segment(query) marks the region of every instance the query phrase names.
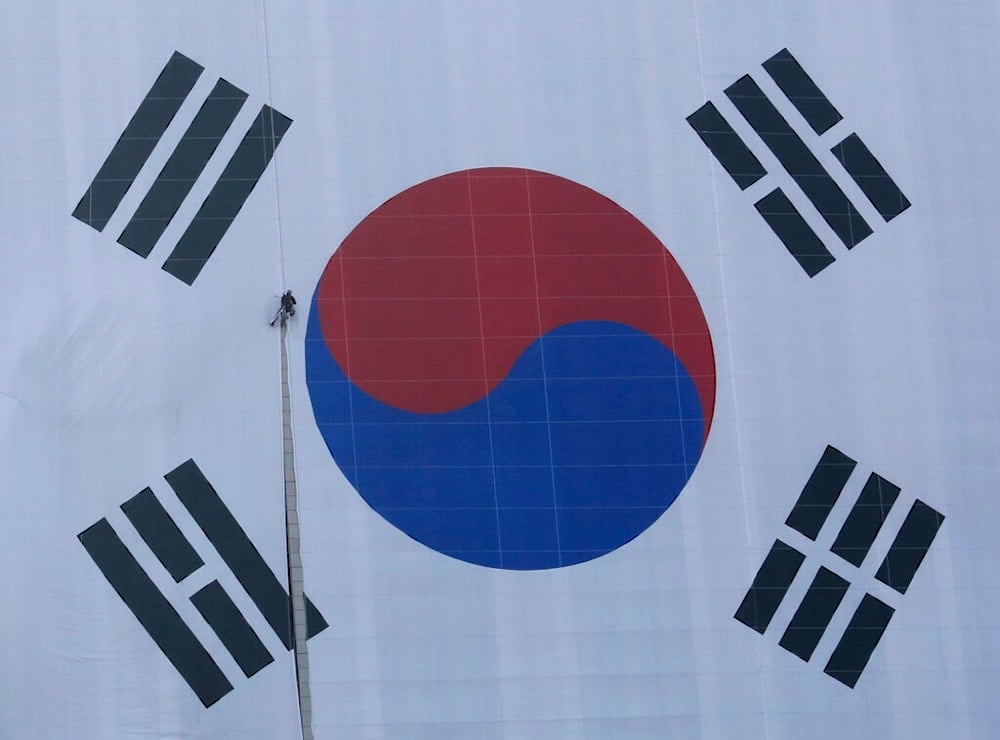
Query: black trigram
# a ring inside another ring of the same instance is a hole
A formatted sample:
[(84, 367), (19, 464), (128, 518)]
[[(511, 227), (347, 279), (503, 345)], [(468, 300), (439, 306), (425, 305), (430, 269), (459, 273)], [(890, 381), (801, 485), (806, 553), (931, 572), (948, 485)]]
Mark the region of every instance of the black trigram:
[[(142, 102), (71, 215), (102, 232), (204, 70), (202, 66), (175, 51)], [(220, 78), (216, 83), (118, 239), (119, 243), (144, 258), (150, 254), (231, 126), (249, 94)], [(165, 261), (163, 269), (191, 286), (227, 231), (269, 163), (279, 143), (293, 121), (264, 104), (206, 198)]]
[[(872, 229), (834, 179), (750, 75), (745, 75), (725, 89), (726, 96), (745, 119), (844, 246), (849, 250), (872, 233)], [(807, 274), (812, 278), (836, 260), (828, 247), (801, 215), (783, 190), (778, 186), (755, 202), (756, 209)], [(743, 191), (768, 174), (760, 161), (712, 102), (707, 102), (686, 119), (719, 162)], [(885, 221), (890, 221), (909, 207), (910, 203), (858, 135), (851, 132), (830, 150)], [(818, 137), (842, 119), (841, 115), (787, 49), (783, 49), (761, 65)]]
[[(808, 662), (851, 585), (850, 580), (821, 565), (779, 641), (782, 647)], [(901, 489), (877, 474), (871, 473), (833, 542), (830, 551), (855, 568), (860, 568), (897, 499)], [(851, 688), (855, 686), (882, 636), (895, 609), (870, 593), (865, 593), (827, 662), (825, 672)], [(806, 560), (805, 554), (778, 538), (772, 546), (735, 615), (736, 619), (760, 633), (765, 633), (793, 581)], [(786, 526), (810, 540), (817, 538), (857, 463), (833, 447), (828, 446), (785, 522)], [(901, 594), (905, 593), (920, 566), (944, 519), (943, 515), (919, 500), (915, 500), (874, 577)]]
[[(107, 520), (103, 518), (78, 535), (81, 543), (123, 601), (207, 708), (234, 689), (231, 682), (161, 590), (153, 582)], [(164, 476), (180, 502), (199, 526), (283, 644), (289, 651), (294, 647), (290, 597), (262, 556), (192, 459)], [(175, 582), (180, 583), (205, 564), (152, 490), (146, 488), (120, 506), (128, 520)], [(218, 580), (213, 580), (189, 597), (192, 603), (234, 659), (247, 679), (275, 660)], [(329, 626), (314, 605), (306, 598), (307, 638), (313, 637)]]

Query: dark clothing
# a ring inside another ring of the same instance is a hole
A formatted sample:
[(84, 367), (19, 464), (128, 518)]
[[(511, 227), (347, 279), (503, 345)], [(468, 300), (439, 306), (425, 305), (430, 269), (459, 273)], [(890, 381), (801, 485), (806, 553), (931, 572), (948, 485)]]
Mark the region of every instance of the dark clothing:
[(283, 327), (287, 318), (295, 315), (295, 309), (296, 301), (290, 290), (284, 293), (280, 299), (280, 307), (274, 318), (270, 323), (271, 327), (280, 320)]

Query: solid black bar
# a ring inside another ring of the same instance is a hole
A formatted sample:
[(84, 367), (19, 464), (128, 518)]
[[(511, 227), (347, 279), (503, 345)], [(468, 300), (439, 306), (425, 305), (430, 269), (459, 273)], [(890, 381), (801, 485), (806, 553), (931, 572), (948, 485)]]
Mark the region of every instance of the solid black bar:
[(106, 519), (102, 519), (78, 535), (79, 540), (112, 586), (167, 658), (174, 666), (206, 707), (210, 706), (234, 688), (218, 666), (169, 602), (143, 570)]
[(831, 150), (886, 222), (891, 220), (910, 207), (910, 203), (880, 163), (856, 134), (852, 133)]
[(725, 90), (726, 94), (773, 153), (845, 245), (850, 249), (871, 234), (872, 230), (821, 164), (770, 101), (752, 78), (745, 75)]
[(849, 582), (824, 567), (820, 567), (818, 572), (779, 642), (782, 647), (808, 662), (841, 601), (849, 588)]
[(894, 612), (892, 608), (870, 594), (866, 593), (825, 667), (824, 672), (851, 688), (855, 686), (882, 636)]
[(292, 648), (292, 629), (290, 615), (290, 600), (288, 594), (262, 556), (192, 459), (188, 460), (164, 477), (244, 588), (287, 649)]
[(909, 511), (884, 560), (876, 574), (876, 578), (901, 593), (905, 593), (922, 562), (940, 527), (944, 520), (944, 516), (920, 500), (916, 500)]
[(843, 118), (786, 47), (763, 63), (763, 67), (794, 106), (817, 134), (822, 134)]
[(780, 540), (776, 540), (758, 571), (750, 588), (734, 616), (739, 621), (758, 632), (764, 634), (793, 580), (804, 560), (804, 555)]
[(310, 639), (324, 630), (328, 628), (328, 624), (323, 616), (307, 597), (305, 597), (306, 617), (307, 639)]
[(860, 567), (901, 489), (877, 474), (872, 473), (830, 549), (851, 564)]
[(813, 277), (836, 260), (826, 247), (779, 187), (754, 204), (757, 210), (809, 277)]
[(803, 489), (797, 501), (785, 522), (787, 526), (799, 532), (810, 539), (815, 540), (857, 463), (836, 448), (828, 445)]
[(293, 120), (264, 105), (191, 223), (164, 264), (163, 269), (189, 285), (193, 283), (216, 248), (263, 173)]
[(250, 677), (275, 660), (218, 581), (214, 580), (191, 596), (192, 602), (236, 661), (246, 677)]
[(767, 174), (759, 160), (740, 138), (717, 109), (712, 102), (707, 102), (686, 119), (712, 153), (741, 189), (745, 190)]
[(146, 488), (120, 506), (122, 510), (145, 542), (172, 577), (178, 583), (203, 565), (203, 561), (181, 532), (175, 522), (150, 489)]
[(207, 98), (119, 238), (118, 243), (145, 258), (167, 227), (245, 102), (248, 94), (221, 78)]
[(119, 205), (125, 194), (203, 71), (203, 67), (178, 52), (174, 52), (129, 122), (88, 189), (71, 215), (101, 232)]

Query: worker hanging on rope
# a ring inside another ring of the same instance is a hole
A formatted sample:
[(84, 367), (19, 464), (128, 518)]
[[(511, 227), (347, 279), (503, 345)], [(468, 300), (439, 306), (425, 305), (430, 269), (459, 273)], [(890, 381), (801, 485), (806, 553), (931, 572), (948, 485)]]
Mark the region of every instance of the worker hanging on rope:
[(296, 300), (289, 289), (281, 297), (280, 302), (280, 306), (275, 316), (270, 323), (271, 327), (280, 320), (281, 325), (284, 326), (288, 318), (295, 315), (295, 310)]

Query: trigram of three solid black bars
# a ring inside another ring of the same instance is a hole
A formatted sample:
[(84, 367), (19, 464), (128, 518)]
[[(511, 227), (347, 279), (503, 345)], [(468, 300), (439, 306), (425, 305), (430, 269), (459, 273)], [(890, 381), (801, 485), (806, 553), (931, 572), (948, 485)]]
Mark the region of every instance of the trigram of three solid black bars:
[[(821, 162), (750, 75), (744, 75), (723, 92), (845, 247), (849, 250), (873, 233), (872, 228)], [(813, 277), (836, 261), (828, 246), (807, 222), (781, 187), (776, 187), (757, 201), (754, 206), (788, 251), (809, 276)], [(761, 162), (710, 100), (688, 117), (688, 122), (741, 190), (746, 190), (768, 174)], [(883, 167), (856, 133), (851, 133), (829, 149), (885, 221), (889, 222), (909, 207), (910, 203)], [(763, 63), (764, 70), (814, 132), (817, 139), (842, 119), (841, 115), (789, 51), (784, 49)]]
[[(105, 517), (77, 535), (79, 540), (119, 596), (205, 706), (209, 707), (234, 689), (232, 683), (171, 602), (150, 577)], [(288, 651), (294, 646), (290, 596), (248, 536), (193, 460), (189, 460), (165, 476), (166, 481)], [(204, 561), (152, 490), (148, 487), (120, 506), (128, 520), (177, 585), (204, 566)], [(188, 598), (248, 679), (275, 660), (219, 580), (213, 580)], [(309, 599), (305, 599), (307, 638), (315, 636), (329, 626)]]
[[(221, 78), (215, 84), (117, 240), (120, 244), (144, 258), (151, 253), (205, 168), (248, 98), (248, 93)], [(98, 231), (103, 231), (204, 70), (199, 64), (175, 51), (138, 108), (71, 215)], [(162, 268), (190, 286), (196, 279), (257, 184), (292, 120), (264, 104), (197, 212), (172, 249)]]
[[(808, 663), (852, 583), (821, 564), (780, 639), (780, 646)], [(900, 488), (873, 471), (866, 481), (831, 546), (831, 552), (855, 568), (861, 567), (900, 493)], [(887, 627), (896, 609), (870, 593), (866, 592), (829, 658), (824, 672), (851, 688), (855, 686)], [(801, 535), (815, 542), (858, 463), (835, 448), (828, 446), (784, 524)], [(807, 558), (802, 552), (780, 539), (776, 539), (734, 617), (761, 634), (765, 633), (794, 580)], [(912, 505), (874, 577), (900, 594), (906, 593), (945, 517), (917, 498)]]

